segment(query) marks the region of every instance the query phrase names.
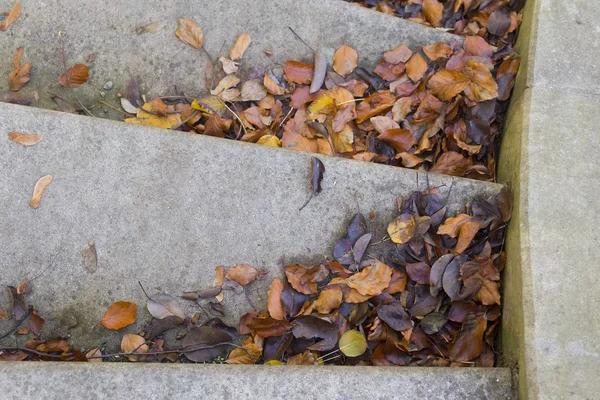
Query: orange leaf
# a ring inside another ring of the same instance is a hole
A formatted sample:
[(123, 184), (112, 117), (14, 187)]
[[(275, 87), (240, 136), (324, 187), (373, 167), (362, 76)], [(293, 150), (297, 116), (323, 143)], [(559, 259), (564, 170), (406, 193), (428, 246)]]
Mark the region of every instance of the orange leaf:
[(69, 345), (65, 340), (61, 339), (51, 339), (37, 346), (35, 350), (42, 352), (67, 352), (69, 349)]
[[(213, 281), (213, 287), (222, 287), (222, 286), (224, 282), (224, 275), (225, 267), (223, 266), (217, 266), (215, 269), (215, 278)], [(224, 295), (223, 291), (221, 291), (216, 297), (216, 298), (219, 302), (223, 301)]]
[(356, 110), (357, 114), (356, 123), (360, 124), (374, 116), (390, 109), (395, 104), (396, 98), (389, 90), (381, 90), (372, 94), (359, 103)]
[(94, 348), (90, 350), (85, 354), (85, 355), (88, 360), (88, 362), (102, 362), (102, 358), (89, 358), (92, 357), (97, 357), (102, 356), (102, 353), (100, 349), (98, 348)]
[(463, 73), (454, 70), (442, 69), (434, 75), (431, 78), (427, 83), (428, 88), (430, 88), (433, 94), (441, 100), (444, 101), (449, 101), (469, 85), (470, 81)]
[(464, 157), (459, 153), (453, 151), (449, 151), (442, 154), (437, 161), (431, 168), (428, 172), (435, 173), (444, 174), (458, 176), (463, 176), (467, 169), (472, 164), (471, 160)]
[(20, 15), (21, 10), (20, 3), (16, 2), (11, 9), (11, 10), (8, 16), (4, 19), (0, 25), (0, 29), (1, 31), (5, 31), (8, 27), (10, 25), (18, 19)]
[(13, 142), (28, 146), (34, 145), (42, 141), (43, 136), (36, 134), (24, 134), (17, 132), (9, 132), (9, 140)]
[(466, 214), (460, 214), (455, 217), (450, 218), (446, 219), (442, 225), (438, 229), (437, 234), (445, 234), (453, 238), (457, 236), (462, 225), (467, 222), (471, 220), (470, 216)]
[(447, 44), (443, 42), (426, 46), (425, 45), (422, 49), (425, 55), (431, 60), (435, 60), (439, 58), (447, 58), (451, 56), (453, 52), (451, 47)]
[(465, 222), (460, 228), (458, 239), (454, 252), (455, 255), (462, 254), (466, 250), (473, 239), (479, 230), (480, 226), (479, 222), (473, 221), (469, 222)]
[(0, 319), (7, 320), (8, 320), (8, 316), (6, 312), (0, 309)]
[[(143, 354), (148, 352), (149, 346), (145, 343), (145, 339), (141, 336), (134, 334), (125, 334), (122, 339), (121, 346), (122, 352), (127, 353), (138, 353)], [(127, 355), (128, 359), (131, 361), (139, 361), (139, 356), (135, 355)]]
[(231, 49), (229, 54), (229, 58), (234, 61), (242, 58), (245, 53), (248, 49), (251, 42), (251, 36), (247, 33), (241, 33), (238, 37), (234, 45)]
[(269, 76), (266, 72), (264, 76), (263, 84), (268, 93), (270, 93), (273, 95), (283, 95), (285, 92), (284, 88), (280, 86), (274, 81)]
[(237, 348), (232, 351), (226, 361), (226, 363), (231, 364), (255, 364), (261, 358), (262, 352), (262, 348), (253, 342), (252, 337), (248, 337), (242, 344), (242, 348)]
[(480, 102), (493, 99), (498, 97), (498, 86), (491, 73), (485, 65), (473, 59), (469, 59), (466, 64), (462, 72), (471, 81), (464, 90), (465, 93), (470, 100)]
[(120, 301), (112, 304), (107, 310), (100, 322), (106, 329), (118, 330), (135, 322), (136, 319), (137, 305), (129, 302)]
[(328, 269), (323, 265), (317, 265), (310, 268), (307, 268), (300, 265), (295, 265), (291, 266), (285, 266), (285, 272), (286, 276), (291, 286), (297, 291), (304, 294), (313, 294), (317, 292), (317, 283), (325, 279), (329, 273)]
[(38, 208), (43, 194), (48, 185), (52, 182), (54, 176), (46, 175), (38, 180), (35, 185), (32, 198), (29, 203), (32, 208)]
[(323, 314), (328, 314), (334, 309), (338, 308), (342, 304), (343, 294), (341, 289), (337, 288), (335, 289), (325, 289), (320, 292), (319, 297), (315, 300), (313, 304), (314, 308), (318, 313)]
[(493, 55), (493, 51), (492, 47), (488, 44), (486, 40), (479, 36), (467, 36), (464, 41), (464, 45), (463, 46), (466, 52), (470, 55), (482, 57), (490, 57)]
[(423, 78), (423, 77), (427, 71), (428, 67), (427, 63), (419, 53), (415, 53), (406, 64), (406, 72), (410, 79), (414, 82), (416, 82)]
[(343, 77), (345, 77), (354, 71), (354, 70), (358, 65), (358, 54), (354, 49), (347, 45), (343, 45), (336, 51), (333, 57), (333, 67), (334, 71)]
[(75, 88), (79, 87), (87, 81), (89, 76), (89, 70), (87, 66), (82, 64), (76, 64), (71, 68), (59, 78), (59, 84), (65, 87), (69, 87), (69, 83), (72, 88)]
[(443, 4), (436, 0), (423, 0), (422, 9), (422, 13), (425, 18), (432, 26), (437, 27), (441, 26), (444, 8)]
[(306, 84), (311, 83), (314, 72), (314, 64), (307, 64), (292, 60), (290, 60), (281, 65), (281, 66), (288, 81), (293, 82), (300, 84)]
[(243, 286), (248, 284), (256, 279), (260, 272), (248, 264), (239, 264), (234, 267), (227, 270), (225, 277), (228, 279), (236, 282)]
[(23, 88), (30, 80), (30, 72), (32, 67), (31, 64), (20, 65), (23, 52), (23, 48), (17, 48), (15, 56), (13, 62), (13, 69), (9, 76), (9, 89), (12, 91), (17, 91)]
[(401, 45), (390, 51), (384, 53), (383, 57), (385, 61), (391, 64), (395, 64), (404, 63), (409, 60), (412, 55), (412, 51), (405, 45)]
[(388, 143), (399, 153), (405, 152), (412, 148), (416, 143), (416, 142), (409, 129), (395, 128), (386, 130), (376, 138), (382, 140)]
[(204, 39), (204, 35), (201, 27), (191, 20), (184, 18), (180, 18), (178, 21), (178, 26), (176, 30), (176, 35), (184, 42), (188, 44), (197, 49), (199, 49), (202, 47)]
[(271, 284), (268, 291), (268, 310), (271, 317), (278, 320), (282, 320), (285, 319), (286, 314), (282, 304), (281, 295), (284, 288), (283, 283), (280, 278), (275, 278)]
[(389, 266), (381, 262), (373, 262), (370, 266), (366, 267), (360, 272), (350, 277), (346, 280), (346, 284), (351, 288), (357, 290), (362, 296), (375, 296), (381, 294), (390, 284), (393, 271)]
[(267, 337), (278, 336), (282, 335), (292, 329), (292, 325), (286, 320), (278, 320), (268, 317), (255, 317), (246, 325), (251, 329), (255, 331), (257, 335), (267, 338)]

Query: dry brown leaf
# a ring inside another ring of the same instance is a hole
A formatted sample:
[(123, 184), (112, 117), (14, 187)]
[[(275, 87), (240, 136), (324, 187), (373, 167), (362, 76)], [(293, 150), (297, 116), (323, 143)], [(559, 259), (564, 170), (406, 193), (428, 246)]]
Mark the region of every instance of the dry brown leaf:
[[(88, 362), (102, 362), (102, 358), (95, 358), (95, 357), (99, 357), (102, 356), (102, 353), (100, 349), (98, 348), (94, 348), (90, 350), (85, 354), (86, 358), (88, 358)], [(93, 357), (94, 357), (94, 358), (90, 358)]]
[(9, 132), (8, 136), (10, 141), (21, 144), (27, 146), (31, 146), (37, 144), (43, 140), (43, 136), (38, 134), (24, 134), (17, 132)]
[[(223, 266), (217, 266), (215, 269), (215, 278), (213, 281), (213, 287), (218, 287), (218, 288), (222, 287), (222, 286), (224, 282), (224, 277), (225, 267)], [(224, 297), (224, 293), (222, 290), (216, 297), (217, 301), (221, 302), (221, 300), (222, 302)]]
[(491, 57), (493, 54), (493, 50), (491, 46), (487, 42), (485, 39), (479, 36), (466, 36), (463, 46), (466, 52), (470, 55), (481, 57)]
[(422, 9), (422, 13), (425, 18), (432, 26), (437, 27), (441, 26), (444, 9), (444, 5), (437, 0), (423, 0)]
[(191, 20), (184, 18), (180, 18), (178, 21), (178, 26), (176, 30), (176, 35), (184, 42), (188, 44), (197, 49), (199, 49), (202, 47), (204, 39), (204, 35), (201, 27)]
[(464, 90), (464, 91), (468, 98), (473, 101), (480, 102), (493, 99), (498, 97), (498, 85), (488, 68), (483, 64), (474, 59), (470, 58), (467, 62), (462, 72), (471, 81)]
[(412, 55), (412, 51), (405, 45), (401, 45), (390, 51), (384, 53), (383, 57), (385, 61), (391, 64), (395, 64), (404, 63), (410, 59)]
[[(145, 343), (145, 339), (141, 336), (134, 334), (125, 334), (122, 339), (121, 346), (121, 351), (125, 353), (135, 353), (144, 354), (148, 352), (149, 346)], [(128, 359), (133, 362), (139, 361), (139, 355), (127, 355)]]
[(435, 173), (444, 174), (458, 176), (463, 176), (470, 165), (471, 167), (472, 161), (466, 158), (459, 153), (453, 151), (449, 151), (442, 154), (437, 161), (431, 168), (428, 172)]
[(81, 86), (88, 80), (89, 74), (89, 70), (87, 66), (82, 64), (76, 64), (65, 73), (63, 73), (58, 82), (61, 86), (68, 87), (70, 82), (70, 87), (76, 88)]
[(406, 72), (410, 79), (414, 82), (416, 82), (423, 78), (428, 69), (428, 65), (424, 58), (418, 53), (415, 53), (406, 64)]
[(4, 311), (0, 309), (0, 319), (4, 320), (8, 320), (9, 319), (8, 314)]
[(48, 185), (52, 182), (54, 176), (50, 175), (45, 176), (40, 178), (35, 184), (32, 198), (29, 203), (30, 206), (35, 209), (39, 207), (41, 200), (43, 194)]
[(243, 83), (241, 90), (241, 101), (259, 101), (265, 98), (267, 94), (267, 91), (259, 79), (252, 79), (254, 80), (249, 80)]
[(218, 83), (217, 87), (213, 90), (211, 90), (211, 94), (213, 95), (217, 95), (226, 90), (230, 88), (232, 88), (238, 85), (240, 81), (240, 80), (236, 75), (232, 74), (226, 76)]
[(281, 298), (282, 290), (283, 292), (284, 287), (283, 283), (280, 278), (275, 278), (271, 284), (268, 291), (268, 307), (269, 315), (274, 319), (281, 320), (285, 319), (286, 315)]
[(8, 27), (10, 25), (16, 21), (19, 17), (20, 16), (21, 10), (20, 2), (15, 2), (8, 15), (2, 22), (0, 25), (0, 29), (1, 31), (5, 31)]
[(360, 124), (376, 115), (392, 108), (396, 100), (394, 94), (387, 90), (381, 90), (372, 94), (359, 103), (356, 109), (357, 114), (356, 123)]
[(65, 340), (61, 339), (51, 339), (44, 342), (35, 347), (35, 350), (42, 352), (61, 352), (63, 353), (69, 351), (69, 345)]
[(268, 93), (272, 94), (273, 95), (283, 95), (285, 92), (284, 88), (278, 85), (274, 80), (269, 77), (268, 73), (265, 73), (264, 77), (263, 84)]
[(474, 221), (470, 221), (464, 223), (461, 225), (457, 243), (454, 252), (455, 255), (462, 254), (466, 250), (473, 239), (479, 230), (480, 226), (479, 222)]
[(31, 64), (20, 65), (23, 52), (23, 48), (17, 48), (13, 63), (13, 67), (12, 71), (9, 75), (9, 89), (12, 91), (17, 91), (23, 88), (30, 80), (30, 73), (32, 66)]
[(94, 240), (89, 240), (88, 248), (82, 251), (83, 263), (86, 270), (91, 273), (95, 272), (97, 269), (97, 254)]
[(445, 234), (453, 238), (457, 236), (462, 225), (467, 222), (471, 221), (471, 217), (467, 214), (460, 214), (455, 217), (450, 218), (446, 219), (442, 225), (438, 229), (437, 234)]
[(136, 33), (139, 35), (146, 33), (154, 33), (159, 31), (162, 29), (162, 25), (161, 21), (155, 21), (155, 22), (145, 25), (136, 27)]
[(381, 262), (374, 262), (369, 266), (365, 267), (362, 271), (353, 275), (346, 280), (346, 284), (351, 288), (354, 289), (364, 296), (375, 296), (380, 294), (390, 285), (393, 270), (387, 265)]
[(402, 153), (407, 151), (411, 149), (416, 143), (416, 142), (410, 131), (411, 130), (400, 128), (387, 129), (376, 138), (382, 140), (390, 144), (398, 153)]
[(343, 45), (336, 51), (333, 57), (333, 67), (334, 71), (340, 75), (345, 78), (347, 75), (351, 74), (358, 65), (358, 55), (356, 50), (347, 45)]
[(225, 277), (238, 283), (243, 286), (248, 284), (255, 280), (259, 276), (259, 271), (254, 268), (248, 264), (239, 264), (234, 267), (227, 270)]
[(291, 60), (281, 65), (284, 72), (285, 76), (288, 81), (293, 82), (300, 84), (307, 84), (311, 83), (313, 77), (314, 71), (314, 64), (307, 64), (298, 62), (298, 61)]
[(449, 101), (462, 91), (469, 85), (470, 81), (463, 73), (453, 70), (443, 69), (434, 74), (427, 83), (427, 85), (431, 90), (434, 95), (443, 101)]
[(238, 72), (239, 70), (239, 66), (238, 68), (239, 63), (233, 61), (222, 56), (218, 60), (222, 63), (223, 71), (227, 74), (233, 74)]
[(129, 302), (120, 301), (112, 304), (105, 313), (100, 322), (102, 325), (108, 329), (114, 330), (118, 330), (135, 322), (136, 319), (137, 305)]
[(242, 348), (237, 348), (232, 351), (226, 361), (227, 364), (254, 364), (259, 361), (262, 355), (262, 348), (255, 343), (253, 341), (252, 337), (248, 337), (242, 344)]
[(451, 56), (453, 52), (451, 47), (447, 44), (443, 42), (439, 43), (425, 46), (422, 49), (424, 53), (429, 59), (433, 61), (439, 58), (447, 58)]
[(323, 314), (329, 314), (333, 310), (337, 308), (342, 304), (343, 296), (342, 290), (338, 288), (332, 289), (325, 289), (320, 292), (318, 297), (313, 303), (314, 308), (318, 313)]
[(391, 239), (394, 243), (403, 244), (409, 242), (413, 237), (416, 231), (416, 226), (417, 226), (415, 217), (411, 214), (401, 214), (389, 224), (387, 230), (389, 235)]
[(295, 265), (291, 266), (285, 266), (285, 272), (286, 276), (291, 286), (297, 291), (304, 294), (313, 294), (317, 292), (317, 283), (325, 279), (329, 273), (328, 269), (323, 265), (317, 265), (310, 268), (307, 268), (300, 265)]
[(229, 54), (229, 58), (234, 61), (241, 59), (245, 53), (248, 49), (251, 42), (251, 36), (247, 33), (241, 33), (238, 37), (235, 43), (231, 49)]

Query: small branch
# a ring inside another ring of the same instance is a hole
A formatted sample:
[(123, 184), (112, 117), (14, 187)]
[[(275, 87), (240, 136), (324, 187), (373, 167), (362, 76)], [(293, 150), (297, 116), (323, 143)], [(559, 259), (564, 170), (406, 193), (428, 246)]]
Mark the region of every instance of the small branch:
[(315, 53), (315, 50), (305, 41), (290, 27), (288, 27), (293, 34), (305, 45), (314, 53)]
[(198, 114), (200, 112), (197, 110), (195, 110), (191, 115), (179, 124), (172, 128), (170, 129), (175, 130), (179, 128), (184, 125)]
[(124, 115), (129, 117), (133, 114), (130, 114), (113, 106), (110, 104), (101, 100), (98, 102), (100, 103), (118, 112), (119, 112)]
[(142, 290), (145, 296), (150, 300), (152, 300), (145, 290), (140, 281), (138, 281), (138, 283)]
[(26, 311), (28, 312), (19, 320), (17, 322), (13, 328), (12, 328), (6, 333), (1, 336), (0, 335), (0, 340), (5, 338), (15, 332), (25, 320), (26, 320), (30, 313), (30, 311)]

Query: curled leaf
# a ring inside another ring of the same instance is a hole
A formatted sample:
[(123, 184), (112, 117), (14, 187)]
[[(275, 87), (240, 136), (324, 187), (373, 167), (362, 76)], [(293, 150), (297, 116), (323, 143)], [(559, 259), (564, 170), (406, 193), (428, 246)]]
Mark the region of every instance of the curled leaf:
[(40, 178), (36, 183), (34, 187), (32, 199), (30, 200), (29, 204), (32, 208), (37, 209), (40, 204), (42, 196), (47, 187), (53, 180), (53, 175), (47, 175)]

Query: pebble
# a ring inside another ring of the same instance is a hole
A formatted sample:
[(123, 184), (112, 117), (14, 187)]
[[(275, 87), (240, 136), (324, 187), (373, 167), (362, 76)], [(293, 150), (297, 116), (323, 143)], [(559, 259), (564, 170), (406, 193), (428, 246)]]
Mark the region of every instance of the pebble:
[(109, 81), (105, 83), (103, 87), (104, 90), (111, 90), (113, 86), (113, 82), (111, 81)]

